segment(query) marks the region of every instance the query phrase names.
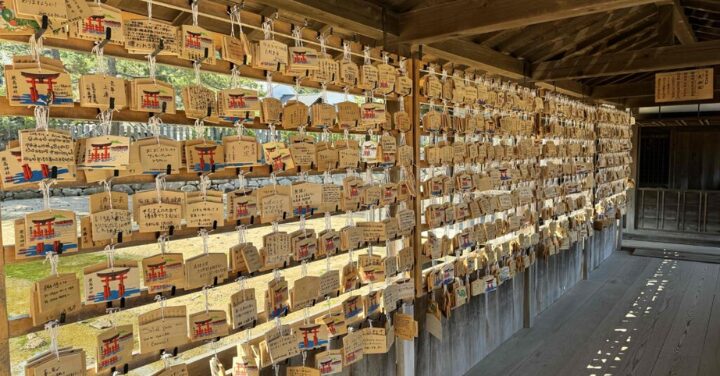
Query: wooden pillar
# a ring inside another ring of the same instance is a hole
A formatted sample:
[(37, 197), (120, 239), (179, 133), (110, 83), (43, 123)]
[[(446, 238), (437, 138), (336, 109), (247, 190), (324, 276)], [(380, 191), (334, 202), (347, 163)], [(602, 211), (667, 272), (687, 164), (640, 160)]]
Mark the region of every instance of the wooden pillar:
[(422, 201), (419, 190), (420, 184), (420, 151), (421, 145), (420, 141), (421, 137), (419, 108), (420, 72), (422, 65), (419, 52), (414, 52), (412, 62), (412, 74), (413, 88), (412, 99), (410, 107), (410, 115), (412, 119), (412, 137), (411, 144), (413, 148), (415, 164), (413, 170), (415, 181), (416, 193), (416, 197), (413, 202), (415, 214), (416, 227), (413, 236), (414, 268), (414, 273), (416, 297), (420, 297), (425, 295), (422, 281), (422, 274), (421, 249), (422, 245), (421, 236), (421, 205)]
[[(0, 231), (0, 375), (11, 375), (10, 349), (9, 342), (9, 326), (7, 306), (6, 287), (5, 262), (5, 255), (2, 238), (2, 231)], [(2, 218), (0, 213), (0, 223)]]

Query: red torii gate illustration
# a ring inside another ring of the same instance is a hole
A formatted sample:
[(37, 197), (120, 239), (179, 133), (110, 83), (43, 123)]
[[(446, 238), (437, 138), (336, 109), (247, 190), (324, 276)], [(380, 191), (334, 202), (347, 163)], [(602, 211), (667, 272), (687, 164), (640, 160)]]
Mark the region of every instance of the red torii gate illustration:
[(91, 33), (96, 34), (105, 34), (105, 28), (104, 23), (105, 17), (101, 15), (91, 15), (90, 17), (86, 18), (83, 24), (83, 32)]
[(55, 81), (60, 75), (60, 73), (39, 73), (21, 72), (21, 75), (26, 78), (26, 82), (31, 85), (30, 92), (31, 100), (34, 102), (38, 101), (39, 97), (39, 93), (37, 87), (38, 84), (42, 84), (47, 85), (47, 96), (50, 97), (54, 93), (53, 86), (56, 82)]
[(160, 104), (159, 97), (160, 92), (158, 91), (147, 91), (143, 90), (142, 106), (146, 108), (160, 108)]
[(293, 52), (293, 63), (300, 64), (304, 64), (308, 63), (306, 52), (302, 51), (295, 51), (297, 52)]
[(211, 335), (212, 335), (213, 331), (212, 324), (212, 318), (208, 318), (208, 319), (202, 321), (198, 321), (194, 322), (195, 328), (195, 332), (194, 332), (196, 337), (205, 337)]
[(109, 141), (108, 143), (98, 144), (91, 144), (92, 150), (89, 156), (89, 162), (106, 161), (110, 159), (110, 148), (111, 144)]
[(199, 159), (199, 166), (201, 171), (205, 171), (205, 157), (208, 156), (209, 158), (209, 164), (211, 168), (215, 165), (214, 157), (217, 147), (215, 144), (210, 146), (196, 146), (195, 149), (198, 153)]
[(149, 270), (148, 277), (149, 281), (163, 280), (167, 275), (167, 271), (166, 273), (165, 267), (167, 263), (165, 260), (160, 263), (151, 265), (148, 265)]
[(246, 107), (245, 94), (229, 94), (229, 108), (234, 109), (244, 108)]
[(102, 340), (102, 356), (104, 357), (116, 353), (120, 350), (119, 337), (119, 333), (114, 336), (110, 338)]
[(118, 297), (123, 297), (125, 293), (125, 286), (124, 281), (128, 278), (129, 268), (123, 269), (110, 271), (101, 273), (97, 273), (97, 277), (101, 279), (103, 284), (103, 296), (106, 300), (110, 298), (111, 294), (111, 289), (110, 284), (113, 280), (118, 282)]
[(186, 39), (185, 46), (191, 48), (198, 48), (198, 50), (201, 46), (201, 35), (200, 33), (188, 32), (190, 31), (186, 32)]
[(300, 330), (303, 336), (303, 344), (306, 349), (310, 346), (309, 341), (309, 336), (312, 332), (313, 340), (313, 346), (317, 346), (319, 341), (318, 335), (320, 329), (320, 325), (316, 325), (311, 327), (301, 327)]
[(55, 217), (51, 217), (43, 219), (32, 220), (34, 227), (32, 231), (32, 238), (47, 238), (51, 237), (55, 235), (54, 227), (55, 221)]
[(333, 368), (332, 366), (333, 360), (331, 359), (329, 360), (320, 362), (320, 367), (319, 371), (323, 374), (331, 372)]

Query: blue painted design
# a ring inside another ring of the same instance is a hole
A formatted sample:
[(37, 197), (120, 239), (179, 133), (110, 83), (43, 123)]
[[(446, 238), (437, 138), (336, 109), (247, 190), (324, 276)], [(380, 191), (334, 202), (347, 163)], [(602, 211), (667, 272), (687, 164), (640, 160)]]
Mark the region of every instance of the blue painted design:
[(126, 289), (124, 295), (120, 296), (118, 290), (110, 290), (110, 296), (108, 299), (104, 299), (104, 295), (103, 292), (96, 293), (92, 300), (97, 303), (111, 301), (120, 299), (124, 297), (125, 298), (140, 294), (140, 288), (135, 288), (131, 289)]
[[(54, 245), (53, 243), (45, 243), (42, 251), (37, 253), (37, 245), (33, 245), (20, 252), (29, 257), (34, 256), (42, 256), (46, 255), (46, 253), (51, 251), (55, 252)], [(77, 244), (73, 243), (63, 243), (61, 249), (62, 247), (62, 253), (78, 248)]]
[[(36, 171), (31, 171), (31, 175), (29, 180), (26, 180), (23, 173), (17, 173), (10, 179), (12, 183), (19, 184), (23, 183), (36, 182), (40, 181), (49, 177), (44, 177), (41, 170)], [(57, 168), (57, 176), (60, 178), (62, 175), (71, 173), (67, 168)]]
[(329, 345), (327, 340), (318, 339), (318, 343), (316, 344), (315, 345), (312, 339), (308, 339), (308, 345), (306, 348), (302, 341), (298, 343), (298, 348), (302, 350), (308, 350), (313, 349), (317, 347), (321, 347)]
[[(38, 94), (38, 100), (34, 102), (30, 94), (24, 94), (20, 96), (12, 96), (13, 101), (18, 101), (22, 104), (29, 105), (47, 105), (48, 95), (46, 94)], [(53, 100), (53, 105), (56, 105), (73, 103), (73, 98), (67, 97), (60, 97), (56, 96)]]

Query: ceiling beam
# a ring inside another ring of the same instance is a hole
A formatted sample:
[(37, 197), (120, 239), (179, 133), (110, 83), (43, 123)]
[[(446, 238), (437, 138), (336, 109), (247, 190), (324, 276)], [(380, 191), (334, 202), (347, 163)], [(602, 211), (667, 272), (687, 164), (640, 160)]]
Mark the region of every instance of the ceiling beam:
[[(514, 58), (498, 52), (490, 48), (468, 41), (457, 39), (453, 39), (441, 43), (431, 44), (423, 47), (423, 51), (431, 55), (460, 64), (485, 71), (491, 74), (495, 74), (516, 80), (522, 80), (527, 76), (528, 63)], [(539, 86), (555, 90), (563, 94), (575, 96), (582, 96), (590, 92), (589, 88), (576, 81), (557, 81), (559, 82), (545, 84), (535, 83)]]
[(690, 8), (697, 9), (709, 12), (720, 13), (720, 4), (715, 0), (683, 0), (683, 5)]
[(462, 36), (478, 34), (577, 17), (589, 14), (599, 13), (657, 2), (657, 0), (532, 0), (471, 1), (457, 0), (452, 2), (405, 12), (400, 15), (400, 40), (404, 42), (417, 43), (431, 43)]
[(666, 47), (661, 47), (593, 56), (584, 56), (538, 63), (532, 65), (532, 79), (538, 81), (547, 81), (565, 79), (574, 79), (644, 72), (649, 72), (680, 68), (692, 68), (720, 64), (720, 41), (711, 41), (692, 44)]
[(398, 20), (395, 14), (378, 5), (362, 0), (262, 0), (263, 4), (271, 7), (306, 16), (322, 23), (335, 25), (340, 28), (352, 31), (381, 41), (386, 34), (398, 35)]
[(674, 21), (674, 16), (675, 6), (671, 4), (658, 6), (658, 20), (657, 18), (656, 28), (660, 45), (671, 45), (675, 44)]
[(697, 40), (692, 27), (685, 14), (683, 6), (680, 4), (679, 0), (673, 0), (673, 30), (675, 35), (682, 44), (689, 44), (696, 43)]
[[(592, 89), (590, 96), (594, 99), (618, 99), (625, 98), (648, 97), (654, 97), (655, 93), (655, 81), (653, 80), (631, 83), (597, 86)], [(714, 92), (720, 92), (720, 71), (714, 75)]]

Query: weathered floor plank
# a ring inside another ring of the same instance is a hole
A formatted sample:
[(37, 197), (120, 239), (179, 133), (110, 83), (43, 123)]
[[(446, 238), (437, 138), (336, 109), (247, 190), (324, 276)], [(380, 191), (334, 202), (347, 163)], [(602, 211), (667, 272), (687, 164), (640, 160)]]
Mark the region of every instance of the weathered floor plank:
[(623, 252), (616, 252), (591, 275), (589, 281), (582, 281), (538, 316), (532, 328), (521, 330), (469, 371), (468, 375), (622, 375), (720, 375), (720, 265), (683, 261), (636, 257)]

